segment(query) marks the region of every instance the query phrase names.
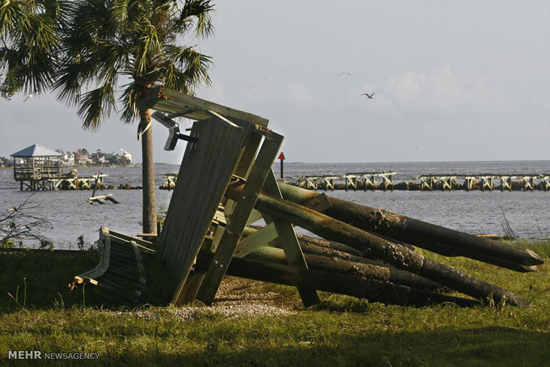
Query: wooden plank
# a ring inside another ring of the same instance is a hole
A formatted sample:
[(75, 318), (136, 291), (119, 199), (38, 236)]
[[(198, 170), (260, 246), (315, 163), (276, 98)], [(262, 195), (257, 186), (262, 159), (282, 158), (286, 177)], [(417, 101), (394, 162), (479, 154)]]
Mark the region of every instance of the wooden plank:
[(226, 123), (230, 126), (234, 128), (238, 128), (241, 129), (241, 127), (240, 127), (229, 120), (222, 115), (214, 111), (210, 110), (208, 110), (209, 113), (215, 117), (217, 117), (222, 121)]
[(226, 117), (235, 118), (257, 124), (264, 127), (268, 125), (268, 120), (259, 116), (246, 112), (231, 108), (212, 102), (160, 86), (151, 89), (147, 94), (142, 103), (143, 107), (174, 114), (197, 120), (207, 119), (212, 115), (207, 111), (214, 111)]
[(212, 240), (208, 247), (203, 245), (202, 250), (207, 251), (213, 253), (216, 251), (225, 231), (225, 225), (223, 226), (218, 225), (216, 228), (212, 237)]
[(132, 240), (131, 244), (134, 251), (138, 271), (139, 275), (139, 282), (142, 286), (146, 284), (146, 275), (145, 269), (143, 263), (142, 256), (137, 244), (133, 241)]
[(178, 175), (178, 181), (171, 199), (163, 229), (159, 240), (158, 253), (172, 271), (180, 280), (172, 300), (177, 301), (196, 257), (200, 249), (237, 164), (244, 150), (245, 143), (253, 130), (254, 126), (244, 121), (237, 120), (233, 121), (244, 129), (235, 129), (219, 122), (218, 118), (210, 118), (194, 124), (191, 132), (191, 136), (198, 138), (198, 142), (188, 143), (184, 157)]
[[(100, 243), (102, 243), (102, 246), (100, 246), (100, 260), (98, 265), (93, 269), (84, 273), (80, 274), (75, 277), (75, 283), (80, 284), (84, 282), (90, 282), (90, 280), (95, 280), (99, 278), (105, 274), (109, 267), (110, 262), (111, 248), (111, 239), (109, 233), (109, 229), (103, 225), (100, 230)], [(93, 283), (98, 283), (94, 281)]]
[(213, 220), (214, 220), (221, 224), (225, 225), (226, 223), (226, 218), (224, 212), (217, 210), (216, 212)]
[(236, 203), (234, 211), (223, 235), (219, 246), (210, 265), (196, 298), (208, 305), (212, 304), (220, 284), (226, 272), (251, 212), (254, 207), (258, 195), (271, 168), (282, 143), (283, 137), (277, 134), (270, 139), (265, 139), (244, 185), (242, 193)]
[(152, 242), (144, 240), (140, 238), (134, 237), (118, 232), (112, 230), (108, 230), (111, 236), (112, 237), (118, 241), (130, 242), (133, 241), (138, 245), (140, 249), (145, 251), (155, 253), (154, 249), (155, 245)]
[(92, 204), (96, 202), (101, 204), (105, 204), (103, 202), (104, 200), (108, 200), (116, 204), (120, 203), (111, 196), (114, 194), (108, 194), (106, 195), (96, 196), (88, 198), (87, 202), (89, 203), (87, 204)]
[(195, 272), (190, 273), (185, 283), (182, 288), (180, 292), (175, 292), (174, 297), (172, 300), (172, 303), (177, 305), (184, 304), (188, 304), (194, 301), (196, 297), (205, 275), (205, 272)]
[(260, 247), (279, 237), (274, 223), (271, 223), (255, 233), (245, 238), (240, 241), (234, 255), (236, 257), (242, 257), (246, 256)]
[[(233, 174), (231, 178), (240, 177), (246, 177), (249, 173), (262, 140), (262, 134), (251, 133), (246, 140), (245, 147)], [(214, 219), (223, 224), (223, 226), (218, 226), (215, 231), (212, 241), (207, 247), (201, 246), (203, 250), (215, 253), (222, 239), (225, 232), (227, 223), (230, 219), (234, 209), (234, 201), (224, 197), (219, 204), (224, 208), (223, 221), (219, 220), (220, 210), (216, 211)], [(190, 303), (194, 300), (205, 276), (205, 272), (196, 272), (188, 285), (183, 283), (177, 290), (172, 300), (174, 304)], [(195, 268), (208, 268), (208, 264), (203, 264), (197, 263)], [(178, 295), (180, 291), (185, 294)]]
[(260, 146), (262, 139), (262, 135), (253, 133), (250, 134), (246, 143), (244, 151), (242, 156), (234, 172), (234, 174), (240, 177), (247, 177), (250, 172), (254, 158)]
[[(289, 265), (300, 268), (308, 269), (307, 263), (293, 228), (290, 223), (274, 217), (271, 217), (264, 213), (264, 218), (269, 222), (273, 222), (276, 227), (280, 243), (285, 253)], [(303, 303), (306, 308), (319, 303), (320, 301), (316, 290), (308, 288), (300, 287), (298, 289)], [(273, 171), (271, 169), (266, 179), (264, 190), (267, 193), (282, 199), (283, 197), (279, 188)]]

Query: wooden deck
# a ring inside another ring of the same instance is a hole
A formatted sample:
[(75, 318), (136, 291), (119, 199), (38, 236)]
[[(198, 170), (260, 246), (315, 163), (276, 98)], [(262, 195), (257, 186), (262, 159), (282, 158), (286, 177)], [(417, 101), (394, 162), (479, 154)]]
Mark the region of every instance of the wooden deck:
[(99, 292), (111, 299), (118, 300), (127, 300), (136, 301), (140, 296), (147, 282), (145, 270), (143, 263), (142, 254), (155, 254), (152, 248), (153, 244), (138, 238), (134, 238), (117, 232), (111, 231), (106, 227), (102, 227), (98, 243), (99, 259), (99, 263), (94, 269), (75, 276), (74, 280), (70, 287), (73, 288), (79, 285), (88, 284), (92, 285), (98, 288)]

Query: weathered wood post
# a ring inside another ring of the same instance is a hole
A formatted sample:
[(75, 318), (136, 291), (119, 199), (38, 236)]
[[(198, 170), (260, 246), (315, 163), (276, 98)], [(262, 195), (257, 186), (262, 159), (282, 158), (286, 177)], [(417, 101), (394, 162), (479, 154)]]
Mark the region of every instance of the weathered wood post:
[[(522, 297), (488, 283), (476, 279), (467, 274), (462, 273), (449, 266), (439, 263), (407, 248), (393, 243), (323, 214), (294, 203), (265, 194), (260, 194), (256, 203), (256, 208), (271, 215), (282, 218), (327, 239), (345, 243), (369, 254), (371, 258), (379, 259), (398, 268), (409, 271), (476, 298), (486, 300), (491, 297), (497, 302), (506, 301), (513, 305), (527, 306), (529, 302)], [(229, 185), (227, 194), (231, 197), (239, 197), (241, 190), (241, 185)]]
[[(361, 298), (365, 298), (372, 302), (380, 302), (388, 304), (426, 306), (431, 304), (452, 302), (462, 307), (470, 307), (480, 305), (479, 301), (444, 295), (414, 288), (357, 277), (331, 273), (317, 270), (305, 269), (278, 264), (246, 259), (234, 258), (227, 270), (228, 275), (269, 282), (300, 287), (308, 287), (314, 289)], [(200, 253), (198, 259), (204, 259), (203, 263), (211, 261), (211, 255)]]
[[(439, 226), (387, 211), (362, 205), (332, 197), (327, 197), (331, 205), (323, 210), (324, 214), (352, 225), (361, 229), (378, 233), (388, 237), (424, 248), (424, 243), (436, 244), (445, 248), (456, 255), (464, 256), (476, 259), (478, 255), (502, 260), (527, 266), (544, 264), (543, 259), (533, 251), (499, 243), (490, 239), (482, 238)], [(318, 194), (286, 184), (280, 184), (281, 191), (285, 199), (301, 204), (316, 197)], [(486, 261), (480, 257), (479, 261)]]

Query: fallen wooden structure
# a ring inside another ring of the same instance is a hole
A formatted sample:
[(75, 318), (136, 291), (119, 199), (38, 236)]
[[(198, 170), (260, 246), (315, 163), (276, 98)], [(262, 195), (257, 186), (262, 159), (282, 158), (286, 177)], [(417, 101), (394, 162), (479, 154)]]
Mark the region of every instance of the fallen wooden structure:
[(80, 285), (87, 284), (95, 286), (100, 293), (113, 300), (126, 300), (135, 301), (139, 299), (143, 289), (147, 282), (145, 269), (142, 258), (143, 254), (153, 254), (154, 250), (150, 249), (151, 245), (145, 241), (112, 231), (105, 227), (100, 228), (100, 237), (98, 242), (99, 264), (93, 269), (84, 273), (77, 275), (69, 286), (70, 290)]
[(87, 202), (88, 204), (92, 204), (97, 203), (102, 205), (105, 204), (105, 201), (109, 201), (115, 204), (119, 204), (119, 202), (111, 196), (114, 196), (111, 194), (106, 194), (108, 195), (93, 196), (87, 199)]
[[(338, 293), (390, 304), (426, 305), (451, 302), (461, 306), (472, 306), (491, 301), (520, 306), (528, 305), (527, 300), (521, 296), (478, 279), (432, 259), (415, 250), (412, 245), (446, 256), (463, 256), (520, 272), (534, 271), (543, 260), (533, 252), (437, 226), (393, 213), (348, 202), (277, 181), (271, 168), (284, 138), (268, 128), (268, 121), (260, 117), (160, 87), (150, 92), (143, 105), (163, 114), (163, 122), (180, 116), (195, 119), (188, 141), (165, 221), (157, 245), (156, 254), (179, 280), (171, 300), (175, 306), (199, 300), (208, 305), (213, 303), (222, 279), (226, 274), (295, 286), (306, 308), (321, 301), (318, 291)], [(295, 235), (294, 226), (299, 226), (321, 237), (317, 238)], [(462, 292), (466, 297), (448, 296), (446, 290)], [(251, 226), (261, 219), (267, 224), (262, 227)], [(175, 138), (171, 135), (169, 148), (173, 150)]]
[(177, 174), (173, 173), (168, 173), (162, 176), (164, 177), (166, 181), (160, 186), (159, 185), (159, 189), (164, 190), (172, 190), (175, 188), (177, 180)]

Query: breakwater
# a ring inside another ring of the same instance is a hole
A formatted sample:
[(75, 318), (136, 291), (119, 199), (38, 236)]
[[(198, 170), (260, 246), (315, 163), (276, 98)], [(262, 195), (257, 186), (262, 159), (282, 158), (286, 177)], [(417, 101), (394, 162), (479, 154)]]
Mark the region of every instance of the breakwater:
[(394, 171), (380, 172), (349, 173), (341, 175), (313, 175), (303, 176), (288, 182), (293, 185), (310, 190), (318, 190), (331, 191), (335, 190), (356, 191), (373, 191), (377, 190), (388, 191), (398, 190), (413, 191), (448, 191), (459, 190), (472, 191), (476, 190), (485, 191), (499, 190), (504, 191), (533, 191), (537, 190), (550, 191), (550, 174), (535, 174), (531, 173), (503, 174), (488, 173), (484, 174), (422, 174), (407, 181), (394, 182), (394, 176), (398, 173)]
[[(424, 174), (411, 178), (411, 180), (395, 182), (394, 177), (397, 173), (396, 171), (384, 171), (382, 172), (370, 172), (348, 173), (341, 175), (310, 175), (284, 180), (292, 185), (311, 190), (332, 191), (336, 190), (353, 191), (374, 191), (378, 190), (385, 191), (401, 190), (408, 191), (452, 191), (456, 190), (473, 191), (477, 190), (482, 191), (550, 191), (550, 174), (535, 174), (531, 173), (503, 174), (488, 173), (484, 174)], [(169, 190), (174, 189), (177, 179), (177, 175), (172, 173), (164, 176), (165, 181), (158, 187), (163, 190)]]

